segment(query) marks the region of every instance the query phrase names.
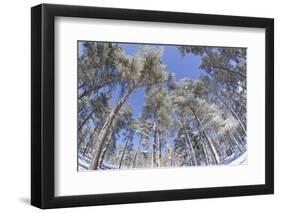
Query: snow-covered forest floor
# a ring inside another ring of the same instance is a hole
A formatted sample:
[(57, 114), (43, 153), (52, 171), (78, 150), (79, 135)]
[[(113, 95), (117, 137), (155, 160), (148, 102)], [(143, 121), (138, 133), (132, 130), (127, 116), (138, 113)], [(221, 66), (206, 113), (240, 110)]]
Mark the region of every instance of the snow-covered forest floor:
[[(226, 159), (225, 158), (224, 165), (221, 166), (234, 165), (246, 165), (247, 163), (247, 151), (243, 152), (238, 155), (233, 154)], [(91, 162), (91, 159), (85, 156), (82, 156), (80, 153), (78, 156), (78, 171), (84, 171), (88, 170), (89, 167)], [(118, 169), (118, 166), (115, 165), (111, 163), (104, 161), (102, 165), (99, 168), (99, 170), (103, 170), (107, 169), (111, 170), (114, 169)]]
[(249, 153), (245, 152), (243, 153), (242, 153), (238, 156), (236, 158), (232, 159), (233, 160), (229, 162), (225, 165), (243, 165), (247, 164), (248, 160), (248, 154)]

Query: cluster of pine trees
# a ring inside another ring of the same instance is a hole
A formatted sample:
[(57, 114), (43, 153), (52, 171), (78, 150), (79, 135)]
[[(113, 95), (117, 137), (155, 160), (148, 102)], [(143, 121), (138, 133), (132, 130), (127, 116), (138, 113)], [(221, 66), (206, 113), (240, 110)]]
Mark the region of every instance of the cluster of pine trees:
[[(100, 42), (84, 42), (78, 56), (78, 158), (87, 162), (86, 166), (79, 163), (79, 167), (90, 170), (105, 169), (142, 168), (191, 166), (227, 164), (247, 151), (246, 104), (247, 87), (246, 82), (246, 49), (242, 48), (180, 46), (176, 47), (183, 57), (189, 54), (198, 55), (201, 59), (200, 68), (205, 72), (198, 79), (194, 80), (186, 78), (177, 81), (175, 75), (171, 70), (167, 70), (162, 60), (162, 50), (153, 46), (141, 45), (135, 55), (127, 55), (118, 43)], [(141, 88), (145, 90), (144, 100), (141, 116), (136, 117), (133, 112), (133, 107), (128, 102), (128, 98), (135, 92)], [(110, 104), (110, 100), (118, 88), (119, 93), (115, 104)], [(184, 67), (182, 72), (187, 72), (189, 67)]]

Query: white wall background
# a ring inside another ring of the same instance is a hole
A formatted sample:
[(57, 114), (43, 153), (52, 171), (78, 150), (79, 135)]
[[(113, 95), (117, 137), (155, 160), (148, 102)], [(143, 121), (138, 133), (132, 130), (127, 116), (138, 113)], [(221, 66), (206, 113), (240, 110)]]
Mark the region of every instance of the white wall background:
[[(1, 172), (0, 179), (0, 212), (39, 212), (40, 210), (29, 205), (30, 189), (30, 7), (43, 2), (35, 0), (23, 1), (10, 0), (1, 2), (0, 35), (0, 92), (1, 96), (0, 111), (1, 146), (0, 151)], [(75, 4), (94, 6), (117, 7), (157, 10), (164, 10), (188, 12), (218, 14), (252, 16), (268, 17), (275, 18), (275, 107), (275, 195), (195, 200), (189, 201), (181, 201), (118, 205), (64, 209), (50, 210), (52, 212), (91, 212), (95, 211), (110, 212), (146, 212), (150, 211), (163, 212), (179, 211), (192, 212), (235, 212), (240, 211), (247, 212), (277, 212), (281, 205), (281, 146), (279, 142), (281, 138), (280, 130), (281, 124), (280, 114), (281, 102), (281, 75), (280, 70), (281, 64), (278, 59), (281, 55), (280, 39), (281, 35), (281, 17), (279, 1), (269, 0), (257, 1), (236, 0), (231, 2), (223, 0), (204, 0), (186, 1), (174, 0), (170, 1), (158, 0), (151, 1), (109, 0), (56, 0), (51, 1), (45, 0), (44, 3)]]

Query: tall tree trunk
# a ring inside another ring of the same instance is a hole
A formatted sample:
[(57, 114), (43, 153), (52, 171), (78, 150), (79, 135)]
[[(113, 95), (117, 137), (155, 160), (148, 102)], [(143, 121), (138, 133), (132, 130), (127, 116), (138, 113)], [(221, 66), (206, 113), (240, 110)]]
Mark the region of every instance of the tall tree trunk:
[(232, 114), (238, 121), (240, 124), (240, 125), (247, 136), (247, 132), (245, 127), (243, 123), (239, 117), (229, 105), (217, 94), (215, 93), (217, 92), (213, 92), (214, 95), (228, 108)]
[(108, 149), (108, 147), (115, 132), (114, 130), (113, 130), (110, 136), (105, 145), (104, 150), (103, 148), (99, 163), (100, 167), (102, 165), (104, 158)]
[(240, 76), (245, 79), (247, 78), (246, 74), (240, 72), (234, 71), (230, 69), (226, 68), (228, 67), (222, 67), (224, 66), (216, 65), (218, 66), (213, 66), (214, 70), (215, 68), (217, 72), (218, 71), (224, 72), (225, 71), (229, 73), (236, 74)]
[(207, 165), (210, 165), (210, 162), (208, 156), (208, 152), (206, 146), (204, 145), (206, 145), (204, 142), (202, 143), (204, 155), (206, 162)]
[[(245, 112), (247, 112), (246, 108), (239, 102), (232, 97), (233, 98), (229, 97), (229, 99), (230, 99), (237, 105)], [(240, 109), (240, 111), (241, 111), (241, 110)]]
[(91, 135), (90, 136), (89, 140), (86, 145), (86, 148), (84, 150), (83, 155), (84, 157), (86, 153), (93, 141), (92, 142), (93, 138), (93, 137), (98, 127), (98, 124), (94, 129)]
[(125, 144), (122, 154), (119, 164), (119, 169), (121, 169), (122, 164), (123, 160), (127, 147), (129, 141), (131, 137), (130, 138), (130, 134), (129, 132), (128, 137)]
[(242, 89), (247, 90), (247, 87), (238, 83), (234, 81), (232, 81), (226, 80), (225, 82), (235, 85), (242, 88)]
[(113, 82), (115, 80), (111, 79), (107, 79), (107, 80), (97, 85), (91, 87), (86, 90), (82, 91), (84, 92), (78, 96), (78, 100), (80, 100), (84, 97), (89, 95), (94, 92), (95, 92), (109, 84)]
[(170, 162), (171, 168), (173, 165), (173, 154), (172, 143), (171, 145), (172, 141), (170, 141), (169, 145), (170, 143)]
[(89, 149), (90, 143), (89, 141), (86, 145), (86, 146), (83, 152), (82, 156), (85, 157), (86, 154), (88, 149)]
[(186, 141), (186, 139), (184, 139), (184, 150), (186, 154), (186, 157), (183, 159), (186, 160), (190, 154), (189, 153), (188, 149), (188, 145)]
[(228, 134), (227, 136), (229, 137), (226, 139), (228, 142), (228, 149), (232, 150), (231, 151), (231, 155), (233, 153), (235, 153), (235, 148), (233, 144), (232, 139)]
[(166, 132), (166, 143), (170, 143), (169, 144), (170, 148), (170, 163), (172, 168), (173, 166), (173, 160), (174, 162), (173, 156), (174, 158), (173, 153), (172, 140), (169, 141), (171, 142), (168, 142), (168, 136)]
[(168, 140), (168, 134), (166, 131), (165, 136), (165, 142), (167, 151), (168, 161), (167, 160), (168, 166), (169, 164), (171, 168), (172, 166), (172, 161), (173, 163), (172, 156), (172, 146), (171, 141)]
[(83, 121), (79, 127), (78, 130), (79, 132), (82, 128), (90, 118), (91, 118), (95, 111), (93, 110)]
[(162, 150), (161, 144), (161, 140), (160, 139), (161, 133), (159, 127), (158, 129), (158, 135), (157, 139), (158, 147), (158, 166), (161, 167), (162, 153), (161, 148)]
[(245, 144), (241, 137), (239, 133), (235, 132), (235, 135), (238, 137), (239, 141), (239, 142), (243, 148), (245, 145)]
[(154, 125), (154, 133), (153, 148), (153, 167), (158, 167), (157, 154), (157, 131), (158, 127), (157, 129), (157, 123), (155, 118)]
[(84, 158), (86, 154), (89, 148), (89, 147), (92, 142), (92, 139), (93, 133), (90, 137), (89, 141), (87, 143), (82, 155), (83, 155)]
[(237, 140), (231, 132), (228, 132), (231, 139), (234, 141), (240, 152), (242, 151), (242, 149), (240, 145)]
[(245, 97), (236, 91), (232, 91), (232, 94), (233, 92), (235, 96), (239, 98), (242, 102), (246, 102), (247, 100)]
[(202, 132), (207, 142), (208, 142), (208, 146), (209, 146), (213, 155), (214, 159), (216, 163), (216, 164), (220, 164), (220, 158), (218, 154), (214, 145), (206, 132), (203, 128), (203, 127), (200, 121), (195, 112), (192, 108), (190, 108), (197, 122), (199, 127), (199, 131)]
[(192, 162), (193, 160), (193, 165), (197, 166), (197, 162), (195, 152), (193, 148), (193, 146), (187, 130), (186, 125), (184, 121), (181, 121), (181, 122), (183, 126), (185, 138), (186, 145), (188, 146), (191, 152)]
[(119, 112), (121, 108), (135, 88), (132, 88), (127, 91), (127, 92), (118, 102), (109, 115), (106, 119), (102, 128), (97, 139), (97, 148), (96, 153), (92, 161), (89, 169), (91, 170), (95, 170), (97, 169), (99, 160), (104, 143), (107, 136), (110, 128), (116, 116)]
[(134, 155), (132, 166), (134, 169), (136, 165), (137, 154), (138, 156), (140, 145), (142, 140), (142, 136), (141, 136), (138, 144), (137, 149)]
[[(229, 97), (229, 96), (222, 92), (221, 93), (223, 97), (232, 101), (237, 105), (242, 108), (245, 112), (247, 111), (245, 107), (246, 103), (246, 101), (237, 101), (234, 97), (233, 95)], [(243, 104), (244, 105), (241, 104), (242, 102)], [(241, 95), (240, 97), (242, 97)]]

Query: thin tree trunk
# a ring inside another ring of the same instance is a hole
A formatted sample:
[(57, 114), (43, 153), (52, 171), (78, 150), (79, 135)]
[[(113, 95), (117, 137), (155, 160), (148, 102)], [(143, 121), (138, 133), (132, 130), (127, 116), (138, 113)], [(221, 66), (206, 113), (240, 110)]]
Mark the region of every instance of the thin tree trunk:
[(83, 157), (85, 157), (86, 153), (89, 148), (90, 145), (92, 141), (92, 139), (93, 133), (90, 137), (89, 141), (87, 143), (85, 148), (83, 152)]
[(90, 136), (89, 141), (88, 141), (85, 149), (84, 150), (83, 155), (84, 157), (89, 147), (92, 142), (93, 137), (98, 127), (97, 125), (94, 129), (94, 130)]
[(99, 163), (100, 167), (102, 165), (104, 158), (108, 149), (108, 147), (115, 132), (116, 131), (113, 131), (110, 136), (106, 143), (101, 155)]
[(223, 157), (224, 160), (226, 156), (227, 158), (227, 152), (226, 154), (227, 147), (225, 143), (222, 143)]
[(86, 123), (92, 116), (94, 113), (94, 109), (83, 121), (81, 125), (79, 126), (78, 130), (79, 132)]
[(78, 86), (78, 90), (85, 86), (84, 82), (82, 85)]
[[(241, 108), (242, 108), (245, 113), (247, 111), (245, 107), (243, 105), (233, 98), (228, 98), (230, 99)], [(240, 111), (241, 111), (241, 110), (240, 109)]]
[(95, 92), (109, 84), (113, 82), (113, 81), (114, 80), (110, 79), (104, 82), (99, 85), (97, 85), (93, 86), (86, 90), (84, 90), (82, 94), (78, 96), (78, 100), (80, 100), (84, 97), (89, 95), (93, 92)]
[(204, 141), (202, 144), (203, 148), (203, 150), (206, 162), (207, 165), (211, 165), (210, 164), (208, 156), (208, 152), (206, 148)]
[(168, 134), (166, 131), (165, 136), (165, 140), (166, 148), (168, 153), (166, 154), (169, 156), (168, 161), (168, 165), (169, 163), (171, 168), (172, 166), (172, 148), (171, 141), (168, 140)]
[(154, 122), (154, 133), (153, 148), (153, 167), (158, 167), (157, 154), (157, 125), (155, 120)]
[(122, 154), (119, 164), (119, 170), (121, 168), (123, 160), (127, 147), (128, 143), (130, 139), (130, 135), (129, 134), (125, 144)]
[(237, 140), (231, 132), (229, 132), (230, 138), (234, 141), (238, 148), (241, 153), (242, 149), (240, 146), (240, 145)]
[(235, 135), (238, 137), (239, 141), (239, 142), (243, 148), (245, 145), (245, 144), (241, 137), (239, 133), (236, 132)]
[(186, 154), (186, 156), (184, 160), (187, 158), (188, 158), (189, 154), (188, 147), (188, 145), (185, 138), (184, 143), (184, 150)]
[(240, 100), (241, 98), (243, 102), (246, 102), (247, 100), (244, 96), (240, 94), (236, 91), (230, 91), (236, 95), (234, 96), (237, 96)]
[(237, 86), (243, 88), (241, 89), (247, 90), (247, 87), (238, 83), (234, 81), (231, 81), (227, 80), (223, 82), (228, 82), (229, 83)]
[(214, 66), (212, 67), (218, 71), (222, 71), (223, 70), (227, 72), (239, 75), (245, 79), (246, 79), (247, 76), (243, 73), (234, 71), (222, 66)]
[(172, 143), (171, 145), (172, 141), (170, 141), (169, 145), (170, 143), (170, 156), (171, 160), (170, 158), (170, 164), (172, 168), (173, 166), (173, 154)]
[(79, 131), (78, 133), (78, 140), (77, 149), (80, 150), (80, 147), (83, 142), (84, 142), (83, 138), (79, 135)]
[(232, 142), (232, 138), (228, 135), (228, 140), (227, 138), (229, 148), (233, 154), (235, 151), (235, 149)]
[[(227, 95), (222, 92), (221, 91), (222, 96), (227, 99), (229, 99), (239, 106), (240, 107), (246, 112), (246, 110), (245, 106), (243, 106), (246, 105), (246, 103), (242, 103), (245, 104), (243, 105), (240, 103), (241, 102), (247, 102), (245, 101), (241, 101), (239, 102), (238, 100), (237, 102), (236, 98), (235, 100), (233, 96), (229, 97), (227, 97)], [(242, 96), (237, 97), (239, 98)]]
[(127, 100), (128, 98), (135, 88), (132, 88), (127, 91), (127, 92), (118, 102), (109, 115), (106, 119), (98, 137), (97, 142), (97, 149), (96, 154), (90, 165), (90, 170), (96, 170), (98, 166), (99, 159), (101, 154), (102, 148), (104, 144), (105, 140), (113, 121), (123, 105)]
[(208, 135), (205, 130), (204, 130), (202, 125), (194, 110), (191, 107), (191, 110), (199, 126), (199, 131), (203, 133), (204, 136), (208, 143), (208, 145), (210, 148), (213, 155), (214, 159), (216, 163), (216, 164), (220, 164), (220, 158), (218, 154), (214, 145), (208, 136)]
[(183, 126), (185, 136), (186, 140), (185, 138), (186, 145), (190, 148), (191, 152), (192, 162), (193, 160), (193, 165), (197, 166), (197, 162), (195, 152), (193, 148), (193, 146), (187, 130), (184, 121), (181, 121), (181, 122)]
[(239, 117), (229, 105), (218, 95), (214, 92), (212, 93), (220, 100), (221, 100), (222, 103), (229, 109), (233, 116), (237, 119), (240, 124), (240, 125), (247, 136), (247, 132), (245, 127), (243, 123)]
[(87, 151), (90, 145), (90, 143), (89, 141), (86, 145), (86, 146), (83, 152), (82, 156), (85, 157)]
[(162, 149), (161, 144), (161, 140), (160, 139), (161, 133), (158, 127), (158, 135), (157, 139), (158, 147), (158, 166), (161, 167), (162, 152), (161, 149)]
[(142, 140), (142, 136), (141, 136), (138, 144), (137, 149), (134, 156), (132, 166), (134, 169), (136, 165), (135, 166), (136, 162), (137, 156), (139, 152), (140, 145)]

